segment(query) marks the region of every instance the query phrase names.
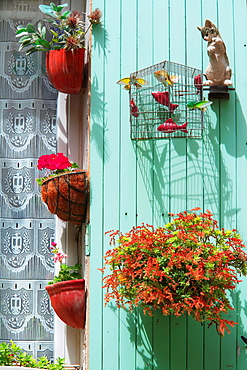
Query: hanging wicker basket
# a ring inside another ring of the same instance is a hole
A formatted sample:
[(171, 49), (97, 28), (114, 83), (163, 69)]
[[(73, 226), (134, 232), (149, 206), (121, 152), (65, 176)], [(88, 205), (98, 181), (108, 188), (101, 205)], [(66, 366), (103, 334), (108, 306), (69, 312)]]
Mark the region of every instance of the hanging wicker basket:
[(41, 188), (41, 197), (42, 201), (46, 203), (50, 212), (57, 215), (61, 219), (65, 221), (69, 221), (79, 225), (85, 221), (86, 215), (87, 206), (88, 184), (87, 178), (86, 171), (73, 171), (53, 177), (43, 181)]

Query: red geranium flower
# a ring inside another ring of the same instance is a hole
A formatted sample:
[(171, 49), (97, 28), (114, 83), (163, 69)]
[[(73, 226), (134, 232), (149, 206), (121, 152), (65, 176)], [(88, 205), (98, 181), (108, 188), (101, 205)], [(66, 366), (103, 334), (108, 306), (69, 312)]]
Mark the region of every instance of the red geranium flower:
[(39, 170), (45, 169), (49, 169), (53, 171), (56, 170), (63, 170), (72, 166), (72, 164), (68, 159), (63, 153), (56, 153), (58, 154), (43, 155), (39, 158), (37, 167), (38, 167)]
[[(76, 168), (80, 167), (75, 163), (70, 162), (66, 156), (62, 153), (53, 154), (55, 153), (52, 154), (39, 156), (41, 157), (38, 160), (37, 168), (40, 170), (47, 169), (51, 171), (50, 175), (48, 176), (52, 176), (71, 171), (75, 168)], [(38, 185), (42, 185), (42, 181), (46, 178), (40, 178), (35, 180), (40, 184)]]

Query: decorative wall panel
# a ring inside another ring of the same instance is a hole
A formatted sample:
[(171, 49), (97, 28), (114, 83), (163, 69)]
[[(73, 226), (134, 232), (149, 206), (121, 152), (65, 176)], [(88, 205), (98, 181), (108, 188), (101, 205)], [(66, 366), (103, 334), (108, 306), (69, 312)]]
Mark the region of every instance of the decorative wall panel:
[(1, 290), (0, 295), (0, 341), (7, 341), (12, 339), (29, 353), (37, 357), (44, 355), (53, 358), (53, 312), (45, 288), (47, 281), (52, 279), (54, 266), (50, 249), (51, 243), (54, 239), (54, 219), (40, 199), (40, 191), (35, 179), (42, 176), (36, 166), (39, 155), (48, 154), (56, 151), (56, 103), (57, 93), (48, 80), (45, 70), (45, 53), (35, 53), (29, 56), (19, 50), (19, 45), (15, 36), (16, 28), (18, 24), (37, 23), (41, 14), (38, 8), (40, 2), (36, 0), (18, 1), (10, 1), (2, 0), (0, 4), (0, 153), (0, 259), (1, 266), (0, 273)]

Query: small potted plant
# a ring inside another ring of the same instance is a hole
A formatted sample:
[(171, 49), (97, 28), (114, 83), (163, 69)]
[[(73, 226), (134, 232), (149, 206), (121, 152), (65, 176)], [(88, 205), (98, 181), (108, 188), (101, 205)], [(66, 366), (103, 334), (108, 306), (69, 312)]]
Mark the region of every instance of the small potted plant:
[(85, 325), (86, 306), (85, 287), (85, 280), (81, 278), (79, 271), (81, 268), (81, 264), (76, 264), (73, 266), (69, 266), (63, 263), (62, 264), (63, 259), (69, 257), (57, 248), (57, 244), (53, 242), (51, 247), (52, 251), (56, 255), (53, 257), (55, 263), (60, 263), (60, 269), (58, 275), (51, 281), (50, 281), (46, 287), (47, 292), (50, 297), (52, 307), (61, 320), (69, 326), (79, 329), (84, 329)]
[(109, 267), (111, 272), (103, 278), (106, 291), (105, 300), (107, 304), (112, 298), (116, 300), (117, 306), (132, 309), (137, 305), (152, 316), (154, 310), (161, 309), (164, 315), (190, 315), (198, 322), (208, 322), (209, 326), (215, 323), (218, 334), (223, 335), (226, 329), (229, 333), (229, 326), (235, 326), (235, 322), (223, 318), (222, 314), (233, 309), (227, 296), (227, 291), (232, 291), (240, 281), (237, 274), (247, 275), (246, 265), (247, 255), (242, 249), (244, 245), (238, 233), (234, 230), (219, 229), (217, 223), (210, 212), (198, 213), (199, 207), (187, 212), (181, 212), (170, 222), (163, 227), (155, 228), (149, 225), (136, 226), (126, 234), (116, 231), (110, 233), (111, 243), (115, 243), (118, 236), (118, 246), (106, 252), (103, 273)]
[(36, 360), (33, 356), (28, 354), (20, 347), (11, 340), (9, 343), (5, 342), (0, 343), (0, 369), (4, 370), (8, 370), (13, 368), (13, 366), (17, 366), (19, 370), (20, 369), (25, 368), (23, 369), (30, 368), (42, 369), (59, 370), (64, 370), (65, 360), (59, 357), (57, 358), (55, 362), (51, 363), (47, 358), (48, 357), (43, 356)]
[(55, 5), (52, 1), (49, 6), (41, 4), (39, 8), (44, 14), (50, 17), (47, 21), (48, 25), (43, 25), (41, 21), (37, 24), (37, 30), (34, 25), (29, 23), (25, 28), (21, 25), (17, 27), (16, 37), (20, 37), (19, 41), (20, 45), (19, 51), (27, 47), (26, 56), (37, 51), (46, 51), (46, 68), (48, 77), (51, 83), (58, 91), (70, 94), (78, 94), (81, 90), (83, 78), (85, 43), (85, 35), (92, 25), (100, 24), (101, 13), (100, 9), (96, 9), (88, 16), (90, 24), (86, 31), (85, 24), (82, 20), (82, 14), (77, 11), (63, 11), (68, 4)]
[(37, 166), (39, 170), (46, 169), (50, 171), (44, 177), (36, 179), (37, 183), (41, 186), (41, 198), (43, 202), (45, 202), (50, 212), (57, 215), (61, 219), (65, 221), (69, 221), (78, 225), (85, 221), (87, 206), (88, 187), (87, 174), (85, 170), (79, 170), (76, 163), (69, 162), (68, 158), (62, 153), (55, 154), (45, 155), (40, 156)]

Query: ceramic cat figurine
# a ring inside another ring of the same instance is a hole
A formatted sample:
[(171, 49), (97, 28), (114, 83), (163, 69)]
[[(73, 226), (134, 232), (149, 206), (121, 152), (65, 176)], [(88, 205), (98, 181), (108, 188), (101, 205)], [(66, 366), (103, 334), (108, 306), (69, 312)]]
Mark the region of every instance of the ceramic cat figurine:
[(219, 31), (216, 27), (210, 20), (205, 20), (205, 26), (201, 27), (196, 27), (201, 31), (202, 37), (205, 41), (208, 41), (208, 48), (207, 48), (209, 59), (209, 64), (206, 69), (206, 76), (207, 80), (202, 84), (208, 86), (227, 86), (232, 85), (231, 76), (231, 69), (229, 63), (225, 45), (220, 35)]

